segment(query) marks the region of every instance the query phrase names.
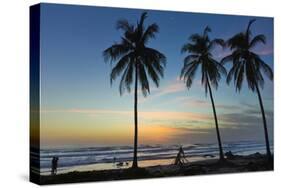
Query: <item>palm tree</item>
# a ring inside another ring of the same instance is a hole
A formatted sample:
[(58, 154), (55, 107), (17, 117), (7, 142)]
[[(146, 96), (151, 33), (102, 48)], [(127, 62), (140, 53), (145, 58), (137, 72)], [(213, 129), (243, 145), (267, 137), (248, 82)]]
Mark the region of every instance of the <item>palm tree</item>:
[(158, 87), (159, 85), (160, 77), (163, 77), (164, 68), (166, 63), (166, 57), (160, 52), (155, 49), (147, 47), (149, 39), (155, 38), (155, 34), (158, 33), (159, 29), (158, 25), (154, 23), (146, 27), (144, 26), (144, 22), (147, 16), (147, 12), (143, 12), (141, 16), (140, 21), (135, 25), (131, 24), (126, 20), (119, 20), (117, 23), (116, 28), (123, 31), (123, 35), (120, 42), (114, 44), (105, 50), (104, 50), (103, 54), (105, 61), (117, 62), (116, 63), (110, 74), (111, 82), (115, 80), (118, 76), (121, 76), (119, 87), (119, 91), (121, 96), (125, 91), (131, 92), (131, 87), (134, 81), (134, 152), (132, 168), (138, 168), (137, 158), (138, 138), (138, 83), (140, 86), (142, 93), (145, 97), (150, 93), (149, 78), (151, 79), (154, 84)]
[(247, 81), (249, 89), (254, 92), (257, 92), (260, 106), (262, 115), (266, 146), (266, 150), (268, 159), (271, 159), (271, 154), (268, 135), (266, 120), (262, 99), (260, 91), (260, 87), (263, 88), (264, 82), (263, 76), (261, 71), (271, 80), (273, 80), (273, 72), (271, 68), (260, 58), (258, 54), (254, 52), (253, 48), (260, 44), (266, 44), (266, 37), (261, 34), (252, 37), (251, 26), (256, 20), (250, 20), (247, 27), (246, 31), (238, 33), (232, 37), (227, 41), (227, 46), (229, 46), (232, 51), (231, 54), (223, 58), (221, 62), (224, 64), (227, 62), (232, 62), (232, 67), (229, 72), (227, 78), (228, 85), (233, 78), (236, 91), (240, 91), (241, 90), (244, 79)]
[(205, 92), (207, 96), (208, 91), (209, 92), (212, 105), (218, 143), (219, 149), (220, 160), (224, 159), (223, 149), (222, 146), (220, 134), (216, 112), (212, 91), (212, 87), (217, 90), (218, 84), (221, 78), (221, 75), (226, 75), (226, 70), (219, 62), (215, 60), (212, 54), (212, 49), (217, 45), (223, 46), (225, 42), (221, 39), (216, 39), (210, 40), (208, 34), (212, 30), (207, 26), (204, 30), (203, 34), (194, 34), (190, 36), (189, 40), (190, 41), (183, 45), (181, 52), (183, 53), (187, 52), (188, 54), (184, 60), (184, 65), (181, 71), (181, 75), (180, 76), (184, 81), (188, 89), (191, 87), (197, 70), (200, 69), (199, 67), (201, 66), (201, 83), (205, 88)]

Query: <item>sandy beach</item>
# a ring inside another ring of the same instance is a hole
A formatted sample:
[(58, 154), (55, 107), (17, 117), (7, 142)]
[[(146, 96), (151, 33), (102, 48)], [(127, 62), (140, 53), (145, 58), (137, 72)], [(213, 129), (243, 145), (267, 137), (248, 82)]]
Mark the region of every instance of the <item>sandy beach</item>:
[(155, 178), (177, 176), (205, 175), (213, 174), (230, 173), (246, 172), (265, 171), (273, 171), (273, 160), (268, 161), (265, 156), (258, 153), (249, 155), (245, 156), (234, 155), (233, 157), (227, 159), (223, 162), (221, 162), (217, 159), (208, 159), (200, 161), (186, 163), (184, 166), (175, 165), (171, 164), (167, 165), (158, 165), (147, 167), (140, 168), (136, 170), (130, 168), (124, 169), (99, 170), (85, 171), (82, 172), (76, 171), (55, 175), (40, 175), (40, 184), (53, 184), (64, 183), (83, 182), (94, 181), (117, 180), (134, 179)]

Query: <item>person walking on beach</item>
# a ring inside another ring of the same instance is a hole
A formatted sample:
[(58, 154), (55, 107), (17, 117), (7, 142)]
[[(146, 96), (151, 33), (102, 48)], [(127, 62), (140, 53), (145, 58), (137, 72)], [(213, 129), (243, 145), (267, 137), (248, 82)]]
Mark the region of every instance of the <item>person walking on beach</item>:
[(57, 171), (58, 162), (59, 158), (57, 157), (53, 157), (52, 162), (52, 173), (51, 171), (52, 175), (56, 175)]
[(179, 151), (176, 157), (175, 161), (175, 165), (183, 166), (184, 164), (184, 163), (188, 162), (188, 161), (185, 156), (184, 151), (182, 146), (180, 146)]

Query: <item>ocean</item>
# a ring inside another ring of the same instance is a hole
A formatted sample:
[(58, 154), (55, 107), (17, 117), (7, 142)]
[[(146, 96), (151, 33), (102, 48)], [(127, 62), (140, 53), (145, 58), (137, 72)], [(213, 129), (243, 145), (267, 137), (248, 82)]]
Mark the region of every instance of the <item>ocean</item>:
[[(133, 146), (112, 146), (108, 147), (94, 147), (78, 148), (56, 149), (40, 149), (40, 174), (50, 174), (51, 168), (51, 161), (54, 156), (59, 157), (58, 166), (58, 173), (64, 173), (72, 171), (77, 171), (98, 170), (107, 169), (126, 168), (130, 167), (133, 157)], [(138, 156), (139, 166), (150, 166), (172, 164), (179, 150), (179, 145), (140, 145), (138, 148)], [(217, 144), (185, 144), (187, 145), (182, 145), (188, 161), (195, 161), (204, 160), (210, 158), (218, 158), (218, 148)], [(234, 154), (241, 155), (249, 155), (257, 152), (261, 153), (265, 153), (265, 144), (262, 142), (244, 141), (242, 142), (228, 142), (223, 145), (224, 152), (230, 151)], [(271, 148), (273, 151), (273, 143), (271, 143)]]

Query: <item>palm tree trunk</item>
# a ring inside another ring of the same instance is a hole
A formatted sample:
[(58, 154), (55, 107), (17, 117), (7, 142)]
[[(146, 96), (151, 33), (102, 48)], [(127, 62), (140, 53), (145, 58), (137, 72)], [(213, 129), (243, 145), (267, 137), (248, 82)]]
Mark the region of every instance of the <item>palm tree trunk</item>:
[(211, 88), (209, 82), (208, 78), (207, 81), (207, 83), (210, 95), (212, 105), (213, 111), (215, 122), (217, 136), (219, 148), (220, 160), (224, 160), (224, 156), (222, 146), (220, 134), (219, 130), (217, 117), (216, 112), (215, 106), (214, 102)]
[(266, 119), (264, 109), (261, 95), (257, 84), (255, 84), (256, 86), (256, 88), (259, 100), (261, 110), (262, 114), (263, 121), (264, 131), (265, 137), (266, 147), (267, 157), (270, 161), (271, 157), (271, 153), (270, 149), (269, 140), (268, 134), (267, 127)]
[(138, 67), (136, 63), (135, 72), (135, 82), (134, 99), (134, 126), (135, 124), (134, 131), (134, 148), (133, 161), (132, 168), (138, 168), (137, 155), (138, 139), (138, 112), (137, 108), (138, 100), (138, 95), (137, 91), (138, 87)]

